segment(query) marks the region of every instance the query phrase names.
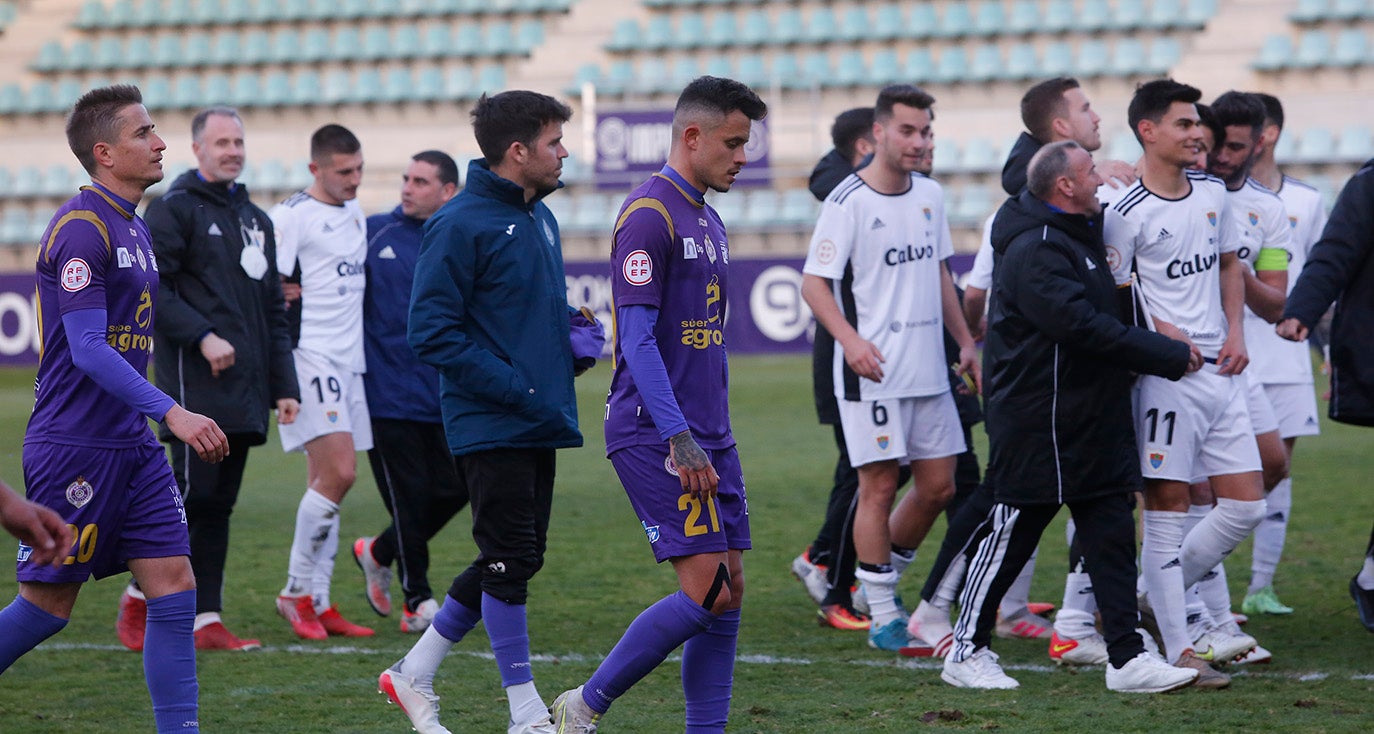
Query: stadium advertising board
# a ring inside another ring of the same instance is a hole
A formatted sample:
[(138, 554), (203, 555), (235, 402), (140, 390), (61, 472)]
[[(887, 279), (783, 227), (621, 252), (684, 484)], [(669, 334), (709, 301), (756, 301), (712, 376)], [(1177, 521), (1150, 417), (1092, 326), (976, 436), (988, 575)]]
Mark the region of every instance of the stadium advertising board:
[[(595, 160), (596, 185), (599, 189), (628, 191), (661, 168), (668, 155), (671, 142), (672, 109), (603, 112), (597, 115), (594, 137), (596, 153)], [(756, 121), (752, 123), (750, 140), (746, 147), (747, 164), (736, 181), (736, 186), (766, 186), (771, 182), (769, 167), (769, 133), (765, 121)]]

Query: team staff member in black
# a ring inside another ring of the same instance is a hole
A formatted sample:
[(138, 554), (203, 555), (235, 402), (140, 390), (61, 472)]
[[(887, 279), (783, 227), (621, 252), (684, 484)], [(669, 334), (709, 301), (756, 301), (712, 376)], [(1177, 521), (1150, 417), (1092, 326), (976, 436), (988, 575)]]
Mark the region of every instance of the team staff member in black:
[[(249, 447), (265, 443), (271, 409), (277, 409), (279, 423), (292, 423), (299, 408), (299, 391), (291, 355), (291, 341), (276, 263), (275, 231), (267, 214), (251, 202), (247, 188), (237, 181), (245, 162), (244, 126), (236, 109), (212, 106), (197, 113), (192, 121), (192, 147), (198, 166), (172, 182), (168, 192), (148, 205), (145, 219), (151, 231), (160, 279), (155, 335), (154, 363), (156, 384), (187, 409), (214, 418), (228, 437), (230, 450), (223, 463), (207, 464), (163, 426), (160, 438), (170, 445), (174, 472), (184, 500), (190, 537), (191, 561), (197, 585), (196, 649), (248, 650), (260, 646), (257, 640), (239, 639), (224, 626), (220, 618), (231, 514), (239, 492)], [(141, 648), (143, 628), (136, 589), (130, 589), (121, 601), (120, 638), (128, 647)]]
[(995, 492), (991, 531), (971, 555), (954, 645), (945, 662), (943, 679), (958, 687), (1015, 688), (1018, 682), (1004, 674), (988, 646), (999, 600), (1037, 545), (1042, 533), (1061, 505), (1070, 505), (1102, 615), (1110, 660), (1106, 683), (1112, 691), (1159, 692), (1189, 685), (1197, 671), (1172, 667), (1145, 651), (1136, 627), (1134, 522), (1127, 496), (1141, 487), (1129, 392), (1133, 371), (1176, 379), (1202, 365), (1201, 355), (1184, 343), (1122, 323), (1117, 292), (1105, 255), (1096, 191), (1102, 182), (1089, 153), (1074, 141), (1046, 144), (1030, 162), (1028, 191), (1006, 202), (995, 218), (992, 241), (998, 257), (985, 351), (986, 403), (990, 451), (988, 479)]
[(397, 564), (406, 605), (399, 625), (402, 632), (423, 633), (439, 609), (426, 576), (429, 565), (428, 541), (466, 504), (469, 496), (447, 445), (440, 408), (439, 370), (421, 362), (410, 348), (406, 336), (413, 281), (426, 221), (457, 193), (458, 171), (453, 158), (438, 150), (427, 150), (414, 155), (402, 177), (401, 202), (393, 211), (368, 217), (367, 284), (364, 299), (364, 347), (368, 371), (363, 373), (374, 445), (368, 452), (369, 463), (392, 523), (377, 536), (356, 539), (352, 554), (365, 576), (367, 601), (380, 616), (391, 612), (390, 588), (392, 562)]

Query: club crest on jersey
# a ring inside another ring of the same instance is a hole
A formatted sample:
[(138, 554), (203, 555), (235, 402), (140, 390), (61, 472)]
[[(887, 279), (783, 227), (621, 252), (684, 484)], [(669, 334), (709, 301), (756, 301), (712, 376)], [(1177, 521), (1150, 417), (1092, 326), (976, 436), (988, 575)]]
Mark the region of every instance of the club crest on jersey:
[(1289, 216), (1288, 219), (1291, 229), (1296, 229), (1298, 222), (1298, 218), (1293, 216)]
[(1159, 470), (1164, 466), (1166, 459), (1166, 454), (1163, 452), (1149, 452), (1148, 457), (1148, 461), (1151, 468), (1155, 470)]
[(547, 242), (551, 247), (555, 245), (555, 239), (553, 229), (546, 220), (542, 224), (542, 230)]
[(1259, 218), (1255, 212), (1251, 211), (1252, 212), (1248, 212), (1248, 217), (1249, 223), (1253, 226), (1257, 225)]
[(876, 444), (880, 450), (886, 451), (889, 447), (891, 440), (890, 435), (886, 434), (882, 434), (875, 437)]
[(1110, 269), (1114, 271), (1120, 267), (1121, 263), (1121, 252), (1111, 245), (1105, 247), (1106, 260)]
[(338, 419), (338, 411), (326, 411), (326, 417), (330, 423), (336, 423)]
[(652, 282), (653, 276), (653, 268), (652, 261), (646, 251), (641, 249), (633, 251), (627, 255), (622, 265), (622, 275), (630, 285), (641, 286)]
[(85, 288), (91, 281), (91, 274), (88, 264), (82, 258), (72, 258), (63, 266), (60, 278), (60, 284), (65, 291), (75, 293)]
[(141, 269), (146, 272), (148, 268), (147, 260), (141, 247), (135, 246), (134, 249), (134, 254)]
[(675, 477), (679, 476), (675, 463), (670, 455), (664, 458), (664, 468), (667, 473)]
[(1207, 218), (1210, 225), (1215, 227), (1217, 223), (1217, 216), (1216, 212), (1209, 211), (1207, 214)]
[(93, 497), (94, 491), (93, 486), (84, 479), (84, 476), (78, 476), (77, 480), (68, 485), (65, 492), (67, 501), (75, 507), (80, 508), (88, 504)]
[(834, 261), (836, 254), (836, 249), (833, 241), (826, 239), (817, 244), (816, 249), (816, 260), (821, 264), (829, 264)]
[(699, 253), (699, 249), (694, 238), (690, 237), (682, 237), (683, 251), (683, 255), (684, 259), (696, 259)]
[(642, 526), (649, 542), (653, 544), (657, 543), (661, 537), (660, 526), (658, 525), (649, 526), (646, 521), (642, 521)]
[(708, 226), (707, 219), (698, 217), (698, 223), (700, 227), (704, 228)]
[(129, 252), (127, 248), (120, 246), (116, 251), (117, 266), (121, 269), (131, 268), (132, 264), (132, 260)]
[(928, 207), (923, 207), (923, 215), (926, 221), (932, 221), (932, 210)]
[(717, 252), (714, 244), (709, 236), (710, 235), (704, 235), (704, 243), (707, 257), (711, 263), (715, 263), (717, 259)]

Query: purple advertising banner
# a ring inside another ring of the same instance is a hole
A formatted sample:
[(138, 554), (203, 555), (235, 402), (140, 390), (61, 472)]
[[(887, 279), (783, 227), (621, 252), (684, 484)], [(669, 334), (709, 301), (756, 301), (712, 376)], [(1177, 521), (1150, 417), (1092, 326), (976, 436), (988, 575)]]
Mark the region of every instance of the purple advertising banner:
[[(628, 191), (662, 167), (667, 159), (671, 142), (672, 109), (660, 110), (618, 111), (598, 113), (594, 136), (596, 154), (595, 159), (596, 184), (599, 189)], [(763, 120), (752, 123), (750, 139), (745, 147), (747, 164), (738, 177), (736, 186), (765, 186), (771, 183), (769, 168), (769, 132)]]
[[(814, 330), (814, 318), (801, 296), (803, 258), (749, 259), (738, 258), (732, 261), (727, 289), (727, 307), (725, 327), (725, 343), (732, 354), (793, 353), (810, 351)], [(568, 302), (575, 307), (588, 306), (603, 324), (610, 325), (611, 295), (609, 264), (602, 262), (565, 262)], [(971, 268), (973, 255), (957, 255), (949, 260), (957, 280)]]
[(0, 366), (36, 366), (38, 361), (38, 349), (39, 339), (35, 303), (35, 276), (32, 272), (0, 274)]

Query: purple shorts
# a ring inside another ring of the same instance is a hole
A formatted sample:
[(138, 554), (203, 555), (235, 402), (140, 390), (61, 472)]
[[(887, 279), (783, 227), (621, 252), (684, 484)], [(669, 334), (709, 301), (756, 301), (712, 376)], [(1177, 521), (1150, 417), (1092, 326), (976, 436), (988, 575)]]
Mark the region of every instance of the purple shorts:
[(669, 458), (668, 446), (632, 446), (614, 452), (609, 457), (647, 536), (656, 560), (662, 562), (671, 558), (751, 548), (747, 498), (738, 456), (734, 447), (705, 451), (720, 478), (717, 496), (712, 502), (704, 503), (684, 493), (675, 468)]
[(102, 578), (126, 571), (128, 559), (189, 556), (189, 539), (182, 499), (163, 449), (151, 436), (147, 445), (123, 449), (90, 448), (42, 442), (25, 442), (22, 462), (28, 498), (59, 513), (74, 530), (77, 540), (61, 567), (41, 566), (28, 561), (29, 549), (20, 544), (16, 573), (20, 582), (70, 583)]

